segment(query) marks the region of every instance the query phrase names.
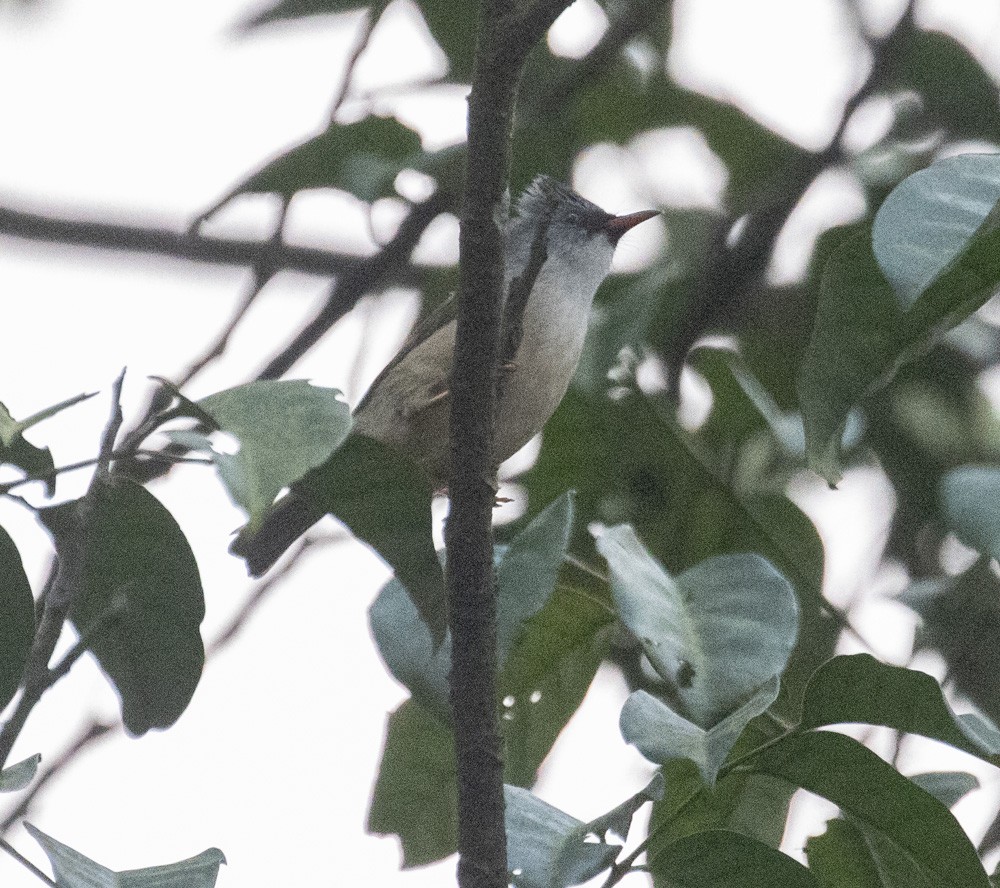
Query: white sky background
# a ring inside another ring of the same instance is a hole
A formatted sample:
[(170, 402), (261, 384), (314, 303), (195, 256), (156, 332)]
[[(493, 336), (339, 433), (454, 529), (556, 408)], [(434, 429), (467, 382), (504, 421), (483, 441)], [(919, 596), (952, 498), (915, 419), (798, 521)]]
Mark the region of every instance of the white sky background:
[[(31, 815), (42, 830), (116, 870), (172, 862), (218, 845), (228, 856), (219, 885), (259, 886), (395, 881), (415, 888), (452, 878), (453, 861), (400, 876), (396, 841), (367, 836), (363, 828), (386, 715), (407, 695), (386, 673), (367, 634), (366, 608), (387, 573), (377, 558), (355, 543), (312, 555), (260, 610), (236, 643), (209, 666), (190, 708), (172, 730), (134, 741), (121, 738), (98, 746), (63, 775)], [(54, 1), (23, 15), (0, 3), (0, 203), (180, 228), (263, 160), (324, 126), (357, 16), (272, 27), (236, 39), (231, 30), (252, 8), (239, 0)], [(248, 274), (239, 270), (0, 239), (0, 274), (5, 338), (0, 357), (0, 398), (20, 417), (82, 390), (102, 390), (126, 364), (126, 415), (142, 406), (147, 374), (172, 376), (215, 335), (246, 286)], [(842, 4), (831, 0), (680, 0), (672, 68), (689, 85), (729, 97), (777, 130), (811, 148), (822, 147), (869, 63)], [(649, 768), (618, 736), (616, 703), (625, 690), (609, 671), (561, 740), (538, 788), (545, 799), (586, 820), (635, 792)], [(575, 185), (612, 211), (639, 210), (651, 198), (709, 205), (718, 200), (723, 175), (690, 133), (645, 139), (629, 153), (606, 145), (580, 159)], [(204, 469), (182, 467), (153, 489), (174, 513), (198, 554), (209, 609), (202, 633), (210, 641), (250, 588), (241, 563), (226, 554), (229, 535), (242, 519)], [(827, 541), (830, 597), (843, 604), (874, 580), (863, 542), (886, 532), (886, 493), (874, 473), (859, 471), (834, 495), (805, 480), (794, 495), (814, 513)], [(293, 375), (345, 388), (353, 400), (391, 353), (415, 311), (408, 294), (394, 293), (370, 306), (379, 335), (354, 367), (362, 320), (346, 321)], [(190, 390), (195, 397), (236, 382), (267, 348), (317, 305), (324, 289), (316, 280), (288, 274), (271, 283), (224, 361)], [(117, 699), (87, 659), (50, 693), (31, 719), (13, 760), (39, 750), (51, 762), (80, 721), (97, 712), (114, 719)], [(437, 48), (413, 42), (413, 15), (397, 0), (358, 71), (359, 94), (444, 71)], [(785, 280), (801, 272), (808, 245), (818, 232), (861, 211), (860, 192), (847, 174), (831, 174), (815, 185), (784, 241), (773, 275)], [(315, 193), (295, 199), (287, 233), (294, 242), (372, 250), (361, 206), (343, 197)], [(920, 20), (959, 35), (995, 72), (1000, 66), (1000, 7), (989, 0), (922, 3)], [(421, 128), (428, 146), (455, 142), (464, 130), (464, 94), (451, 86), (420, 100), (398, 88), (375, 106)], [(108, 406), (101, 396), (38, 427), (33, 440), (52, 445), (58, 465), (93, 456)], [(901, 607), (875, 600), (859, 614), (860, 627), (887, 660), (904, 660), (913, 622)], [(39, 581), (47, 553), (44, 537), (24, 510), (0, 502), (0, 520), (21, 545), (32, 581)], [(552, 36), (563, 52), (588, 47), (599, 35), (603, 17), (590, 0), (579, 0)], [(210, 229), (242, 236), (269, 234), (274, 201), (243, 199)], [(619, 267), (641, 267), (664, 242), (652, 224), (630, 234), (619, 253)], [(421, 253), (433, 262), (453, 257), (456, 226), (443, 220)], [(3, 856), (0, 883), (11, 888), (41, 884)], [(869, 20), (883, 29), (902, 4), (881, 1)], [(391, 202), (377, 207), (375, 229), (384, 235), (398, 214)], [(971, 767), (938, 752), (910, 768)], [(15, 832), (14, 843), (37, 862), (44, 858), (25, 833)], [(78, 495), (86, 476), (60, 481), (60, 496)], [(973, 805), (958, 810), (974, 831), (983, 828)], [(834, 533), (849, 524), (857, 534)]]

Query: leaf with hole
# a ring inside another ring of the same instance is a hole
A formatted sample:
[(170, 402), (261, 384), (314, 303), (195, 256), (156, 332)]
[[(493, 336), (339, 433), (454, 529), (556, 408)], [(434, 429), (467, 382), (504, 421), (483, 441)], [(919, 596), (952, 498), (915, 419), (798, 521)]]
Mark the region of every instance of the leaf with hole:
[(315, 387), (303, 380), (266, 380), (230, 388), (202, 399), (193, 406), (204, 413), (194, 418), (210, 417), (219, 432), (232, 436), (236, 443), (235, 452), (211, 441), (210, 435), (197, 432), (171, 432), (174, 440), (207, 453), (211, 456), (230, 495), (249, 515), (248, 532), (255, 530), (281, 490), (327, 460), (346, 438), (351, 428), (350, 408), (336, 389)]
[(740, 707), (752, 695), (784, 669), (795, 643), (798, 625), (798, 605), (790, 584), (767, 560), (752, 554), (716, 556), (673, 578), (646, 550), (630, 527), (623, 525), (605, 530), (597, 539), (597, 548), (609, 563), (612, 589), (620, 617), (638, 640), (658, 675), (674, 685), (692, 723), (708, 728)]

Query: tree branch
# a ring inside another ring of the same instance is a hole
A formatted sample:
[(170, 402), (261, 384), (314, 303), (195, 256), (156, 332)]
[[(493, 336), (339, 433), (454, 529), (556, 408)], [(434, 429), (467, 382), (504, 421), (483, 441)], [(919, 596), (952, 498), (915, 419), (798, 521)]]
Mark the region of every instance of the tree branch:
[(124, 369), (112, 387), (112, 412), (102, 436), (95, 473), (84, 497), (77, 502), (71, 525), (57, 539), (58, 563), (53, 581), (44, 599), (41, 617), (24, 670), (21, 696), (13, 712), (0, 731), (0, 768), (5, 763), (31, 711), (53, 682), (55, 673), (48, 667), (71, 605), (82, 587), (91, 521), (101, 489), (109, 482), (114, 443), (122, 424), (121, 393), (125, 373)]
[(89, 220), (76, 220), (18, 210), (0, 206), (0, 234), (28, 240), (72, 245), (133, 253), (137, 252), (220, 265), (246, 266), (276, 270), (289, 270), (323, 276), (337, 275), (354, 269), (369, 261), (364, 258), (319, 249), (289, 246), (275, 241), (233, 240), (171, 230)]
[(526, 56), (545, 28), (571, 1), (539, 0), (518, 20), (511, 0), (483, 0), (469, 104), (467, 164), (461, 225), (457, 335), (451, 383), (451, 432), (450, 512), (446, 528), (446, 579), (452, 647), (450, 695), (457, 764), (459, 821), (458, 836), (460, 888), (506, 888), (508, 883), (504, 821), (503, 770), (497, 706), (496, 590), (493, 569), (492, 514), (496, 491), (495, 422), (504, 279), (504, 222), (510, 165), (510, 141), (518, 86)]
[(293, 366), (331, 327), (354, 307), (360, 298), (367, 293), (387, 286), (399, 270), (405, 265), (423, 233), (433, 220), (450, 205), (450, 199), (443, 192), (438, 191), (414, 207), (393, 238), (378, 253), (347, 270), (337, 279), (326, 302), (319, 312), (257, 376), (258, 380), (279, 378)]

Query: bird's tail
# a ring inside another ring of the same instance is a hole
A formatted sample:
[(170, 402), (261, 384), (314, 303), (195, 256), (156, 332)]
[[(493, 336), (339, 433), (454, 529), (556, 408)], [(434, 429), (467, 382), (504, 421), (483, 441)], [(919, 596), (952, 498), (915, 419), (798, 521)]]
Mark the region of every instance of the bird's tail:
[(254, 577), (259, 577), (269, 570), (287, 549), (326, 513), (304, 496), (293, 491), (274, 505), (259, 528), (254, 533), (241, 532), (230, 546), (230, 553), (245, 559), (249, 574)]

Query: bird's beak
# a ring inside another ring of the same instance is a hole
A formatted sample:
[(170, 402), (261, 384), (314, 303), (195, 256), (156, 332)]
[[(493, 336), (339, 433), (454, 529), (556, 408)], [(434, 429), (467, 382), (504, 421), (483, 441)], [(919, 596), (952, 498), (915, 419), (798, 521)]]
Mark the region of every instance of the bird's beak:
[(614, 216), (605, 224), (604, 229), (612, 244), (616, 244), (621, 237), (628, 231), (639, 224), (660, 214), (660, 211), (648, 210), (625, 215)]

